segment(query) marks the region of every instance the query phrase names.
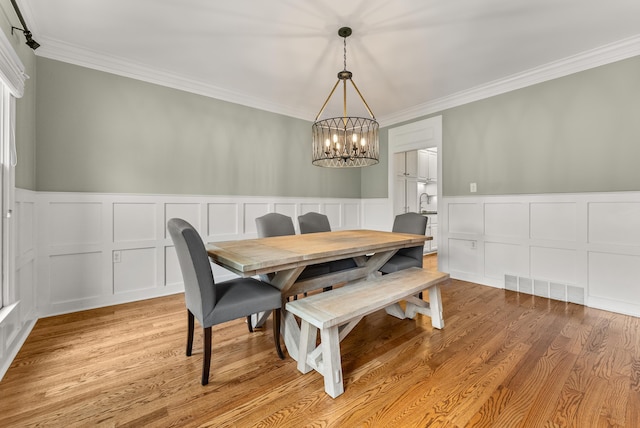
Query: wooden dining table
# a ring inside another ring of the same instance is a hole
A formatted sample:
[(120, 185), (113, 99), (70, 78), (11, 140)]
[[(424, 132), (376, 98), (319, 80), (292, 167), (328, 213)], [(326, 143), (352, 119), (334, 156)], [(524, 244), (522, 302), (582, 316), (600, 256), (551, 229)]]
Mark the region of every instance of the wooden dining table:
[[(213, 262), (242, 277), (250, 277), (259, 275), (281, 291), (283, 300), (282, 330), (286, 347), (290, 356), (297, 361), (300, 336), (300, 328), (298, 322), (292, 314), (286, 312), (284, 302), (290, 297), (327, 287), (379, 276), (378, 269), (392, 257), (399, 249), (424, 245), (424, 241), (431, 240), (429, 236), (361, 229), (336, 231), (209, 243), (207, 247), (208, 255)], [(313, 277), (301, 279), (300, 275), (307, 266), (349, 258), (355, 261), (356, 267)], [(262, 325), (269, 313), (252, 318), (252, 322), (257, 326)]]

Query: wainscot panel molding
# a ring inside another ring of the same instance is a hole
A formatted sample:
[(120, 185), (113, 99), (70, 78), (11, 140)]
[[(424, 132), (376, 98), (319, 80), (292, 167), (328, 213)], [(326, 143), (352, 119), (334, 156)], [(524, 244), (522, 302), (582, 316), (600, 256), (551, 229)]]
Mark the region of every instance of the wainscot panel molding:
[(369, 199), (361, 199), (362, 213), (362, 228), (365, 229), (374, 230), (391, 231), (394, 219), (393, 214), (393, 201), (389, 198), (373, 198)]
[(453, 197), (440, 198), (439, 205), (440, 217), (439, 268), (454, 278), (611, 311), (640, 317), (640, 192), (604, 193)]
[[(333, 230), (348, 229), (360, 229), (364, 223), (363, 202), (359, 199), (216, 196), (149, 195), (37, 192), (37, 224), (38, 272), (37, 293), (38, 315), (42, 317), (173, 294), (184, 291), (180, 270), (174, 248), (166, 229), (167, 220), (174, 217), (183, 218), (195, 226), (205, 242), (257, 238), (255, 218), (270, 212), (278, 212), (292, 217), (298, 232), (297, 216), (313, 210), (326, 214)], [(220, 281), (236, 277), (232, 273), (214, 264), (214, 277)], [(375, 216), (366, 221), (374, 227), (390, 223)], [(33, 240), (34, 234), (25, 232), (24, 241)], [(33, 218), (33, 212), (24, 216)]]
[(36, 224), (36, 193), (28, 190), (16, 189), (14, 210), (11, 220), (15, 222), (13, 231), (16, 235), (15, 244), (15, 275), (12, 275), (16, 285), (10, 296), (10, 304), (0, 309), (0, 380), (4, 375), (37, 321), (36, 292), (36, 245), (34, 232)]

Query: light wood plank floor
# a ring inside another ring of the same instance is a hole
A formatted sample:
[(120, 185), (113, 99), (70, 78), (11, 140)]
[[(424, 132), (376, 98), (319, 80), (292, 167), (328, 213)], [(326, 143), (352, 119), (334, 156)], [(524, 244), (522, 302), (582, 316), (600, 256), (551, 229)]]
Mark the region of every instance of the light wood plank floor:
[[(273, 346), (270, 319), (267, 329), (250, 334), (242, 320), (214, 327), (211, 383), (205, 387), (200, 386), (201, 352), (185, 357), (186, 315), (182, 294), (39, 320), (28, 340), (0, 384), (0, 427), (46, 426), (217, 427), (229, 426), (434, 427), (541, 427), (552, 426), (575, 427), (617, 426), (640, 427), (640, 319), (459, 281), (442, 288), (446, 327), (441, 331), (432, 329), (429, 318), (418, 315), (416, 320), (397, 320), (381, 311), (365, 317), (341, 345), (346, 392), (335, 400), (324, 393), (322, 377), (318, 373), (300, 374), (293, 359), (278, 360)], [(433, 266), (436, 257), (426, 257), (426, 264)], [(198, 334), (194, 347), (201, 350), (201, 338)]]

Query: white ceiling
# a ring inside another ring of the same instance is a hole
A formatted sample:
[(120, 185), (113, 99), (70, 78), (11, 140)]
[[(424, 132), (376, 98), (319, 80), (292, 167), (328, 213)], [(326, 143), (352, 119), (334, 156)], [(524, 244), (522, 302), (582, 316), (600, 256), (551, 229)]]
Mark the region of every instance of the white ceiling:
[[(422, 111), (430, 104), (501, 81), (534, 74), (531, 70), (581, 55), (593, 59), (593, 52), (611, 52), (610, 46), (627, 47), (623, 57), (640, 54), (640, 1), (632, 0), (295, 0), (17, 0), (35, 39), (41, 44), (37, 55), (104, 70), (304, 119), (313, 120), (337, 79), (335, 74), (343, 68), (343, 39), (336, 34), (340, 26), (351, 26), (354, 34), (347, 39), (347, 68), (353, 72), (355, 82), (379, 120), (396, 121), (405, 113)], [(356, 97), (349, 93), (349, 115), (364, 114)], [(342, 100), (339, 93), (337, 100), (322, 117), (342, 114), (337, 110)]]

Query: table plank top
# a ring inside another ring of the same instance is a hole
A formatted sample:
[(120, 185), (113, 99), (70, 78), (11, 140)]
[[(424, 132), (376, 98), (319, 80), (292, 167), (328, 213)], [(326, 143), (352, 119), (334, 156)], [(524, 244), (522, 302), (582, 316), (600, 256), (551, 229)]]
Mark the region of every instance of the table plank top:
[(213, 261), (223, 266), (247, 276), (263, 273), (268, 273), (326, 261), (335, 260), (367, 254), (421, 245), (432, 237), (428, 236), (370, 230), (345, 230), (339, 231), (304, 234), (243, 240), (208, 243), (207, 248), (208, 254)]

